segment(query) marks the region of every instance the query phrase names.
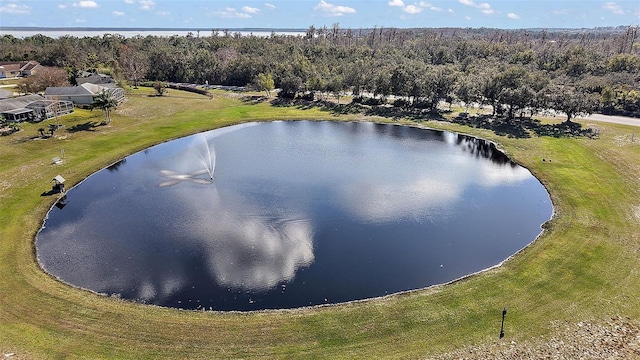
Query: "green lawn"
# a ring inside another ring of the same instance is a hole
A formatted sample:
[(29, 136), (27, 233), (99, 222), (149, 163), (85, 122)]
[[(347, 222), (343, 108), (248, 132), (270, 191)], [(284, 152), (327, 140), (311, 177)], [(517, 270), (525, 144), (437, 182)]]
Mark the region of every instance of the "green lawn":
[[(362, 115), (336, 116), (321, 110), (271, 106), (268, 102), (246, 101), (234, 93), (215, 92), (214, 101), (199, 95), (170, 90), (167, 97), (151, 97), (153, 89), (140, 89), (127, 95), (129, 100), (117, 109), (109, 126), (99, 126), (104, 117), (99, 110), (79, 110), (60, 119), (65, 128), (50, 139), (37, 139), (37, 129), (47, 124), (24, 124), (22, 131), (0, 139), (0, 352), (17, 354), (14, 358), (61, 359), (76, 358), (205, 358), (412, 358), (424, 357), (467, 345), (505, 341), (525, 342), (535, 338), (553, 336), (556, 322), (576, 323), (583, 320), (601, 321), (615, 314), (640, 320), (640, 162), (640, 138), (631, 143), (631, 134), (639, 129), (600, 123), (601, 139), (531, 137), (527, 139), (502, 138), (489, 131), (463, 127), (445, 122), (424, 122), (419, 125), (469, 133), (495, 141), (514, 159), (530, 169), (546, 185), (554, 201), (556, 215), (541, 238), (501, 267), (450, 285), (375, 300), (322, 308), (248, 313), (225, 313), (184, 311), (134, 304), (65, 286), (41, 271), (35, 258), (34, 237), (55, 197), (40, 195), (51, 187), (49, 181), (60, 173), (72, 184), (131, 153), (160, 142), (217, 127), (253, 120), (292, 119), (363, 120)], [(508, 307), (505, 339), (498, 340), (502, 307)], [(52, 165), (50, 160), (63, 150), (65, 155), (63, 165)]]

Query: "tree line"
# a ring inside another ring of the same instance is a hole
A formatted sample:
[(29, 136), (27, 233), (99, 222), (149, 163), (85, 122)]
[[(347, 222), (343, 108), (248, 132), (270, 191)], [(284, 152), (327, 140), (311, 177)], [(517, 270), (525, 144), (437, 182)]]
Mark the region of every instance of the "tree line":
[(351, 94), (358, 101), (381, 103), (392, 97), (396, 106), (436, 110), (441, 102), (481, 103), (492, 106), (494, 114), (511, 119), (546, 109), (562, 111), (570, 119), (577, 114), (594, 111), (640, 116), (640, 31), (638, 27), (568, 30), (517, 30), (445, 28), (441, 29), (398, 29), (394, 28), (344, 29), (335, 23), (331, 28), (310, 26), (303, 35), (242, 36), (228, 31), (211, 30), (211, 34), (163, 37), (151, 36), (126, 38), (117, 34), (81, 38), (69, 36), (54, 38), (38, 35), (22, 39), (7, 35), (0, 37), (0, 61), (35, 60), (46, 66), (64, 68), (72, 81), (81, 71), (90, 70), (108, 73), (132, 85), (147, 81), (244, 86), (250, 83), (267, 92), (273, 87), (281, 89), (278, 96), (314, 99), (330, 94), (337, 97)]

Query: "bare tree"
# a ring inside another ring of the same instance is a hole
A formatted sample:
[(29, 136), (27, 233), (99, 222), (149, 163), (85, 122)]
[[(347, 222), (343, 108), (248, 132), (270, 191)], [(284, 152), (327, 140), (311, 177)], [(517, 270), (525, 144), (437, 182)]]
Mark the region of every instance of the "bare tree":
[(68, 86), (69, 84), (67, 72), (64, 69), (52, 67), (44, 67), (36, 73), (20, 81), (18, 85), (19, 90), (24, 93), (36, 93), (44, 91), (48, 87), (55, 87)]
[(149, 61), (144, 52), (126, 45), (121, 45), (118, 59), (118, 63), (127, 79), (132, 82), (136, 89), (140, 81), (144, 79), (149, 69)]

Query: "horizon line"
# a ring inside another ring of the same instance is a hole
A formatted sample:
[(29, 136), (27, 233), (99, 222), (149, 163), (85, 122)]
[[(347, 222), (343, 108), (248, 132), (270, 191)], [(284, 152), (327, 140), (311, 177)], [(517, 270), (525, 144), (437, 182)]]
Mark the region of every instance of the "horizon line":
[[(0, 25), (0, 30), (42, 30), (57, 31), (61, 30), (70, 31), (89, 31), (93, 30), (100, 31), (116, 30), (133, 31), (235, 31), (280, 31), (305, 32), (314, 25), (304, 28), (293, 28), (284, 27), (280, 28), (268, 27), (213, 27), (209, 28), (197, 27), (113, 27), (59, 26), (4, 26)], [(458, 27), (454, 26), (448, 27), (386, 27), (382, 26), (364, 27), (357, 28), (362, 30), (385, 29), (400, 29), (404, 30), (427, 29), (481, 29), (514, 30), (585, 30), (616, 29), (632, 27), (634, 25), (619, 25), (615, 26), (604, 26), (588, 28), (586, 27), (579, 28), (547, 27), (511, 28), (473, 27)], [(340, 29), (354, 29), (349, 26)]]

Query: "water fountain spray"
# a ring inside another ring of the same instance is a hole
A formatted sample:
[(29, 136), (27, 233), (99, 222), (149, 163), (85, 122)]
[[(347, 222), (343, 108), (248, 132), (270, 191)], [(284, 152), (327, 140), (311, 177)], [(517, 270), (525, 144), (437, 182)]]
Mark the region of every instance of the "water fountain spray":
[(211, 180), (213, 181), (216, 162), (215, 149), (211, 146), (209, 144), (208, 140), (204, 134), (201, 134), (197, 137), (202, 140), (199, 142), (203, 145), (198, 146), (198, 143), (195, 147), (196, 151), (200, 160), (204, 166)]

